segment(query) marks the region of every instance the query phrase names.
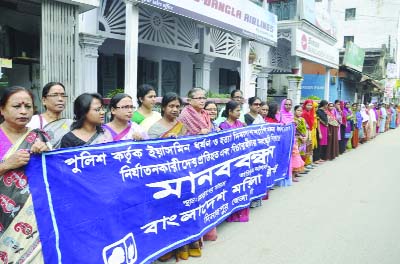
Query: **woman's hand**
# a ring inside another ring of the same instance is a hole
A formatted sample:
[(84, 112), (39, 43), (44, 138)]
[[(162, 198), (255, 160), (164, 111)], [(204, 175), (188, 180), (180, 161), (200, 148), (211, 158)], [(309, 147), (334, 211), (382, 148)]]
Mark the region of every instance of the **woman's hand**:
[(210, 129), (204, 128), (202, 129), (201, 129), (199, 133), (200, 135), (204, 135), (210, 133)]
[(175, 133), (169, 133), (165, 136), (168, 138), (176, 138), (179, 136)]
[(322, 135), (323, 134), (319, 133), (319, 139), (322, 140)]
[(45, 151), (49, 151), (50, 150), (46, 143), (40, 140), (41, 139), (36, 139), (36, 140), (32, 146), (30, 150), (31, 154), (32, 153), (38, 154), (41, 153)]
[(144, 140), (144, 139), (140, 133), (136, 132), (135, 131), (132, 135), (132, 139), (135, 140)]
[(17, 151), (13, 154), (6, 160), (5, 160), (3, 164), (4, 164), (6, 170), (11, 170), (19, 168), (24, 166), (29, 162), (30, 156), (30, 155), (29, 151), (24, 149), (25, 150), (19, 150)]

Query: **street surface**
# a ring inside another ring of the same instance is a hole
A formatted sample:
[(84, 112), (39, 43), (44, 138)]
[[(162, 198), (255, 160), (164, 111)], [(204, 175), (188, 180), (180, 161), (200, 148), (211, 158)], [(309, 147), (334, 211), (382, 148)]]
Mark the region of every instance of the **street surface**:
[(326, 162), (299, 179), (301, 181), (288, 188), (278, 188), (271, 192), (269, 201), (264, 202), (262, 207), (251, 209), (249, 223), (224, 223), (218, 226), (218, 240), (214, 242), (205, 242), (202, 258), (191, 258), (183, 263), (232, 264), (254, 264), (258, 263), (273, 264), (400, 264), (400, 128), (380, 135), (374, 140), (344, 154), (335, 160)]

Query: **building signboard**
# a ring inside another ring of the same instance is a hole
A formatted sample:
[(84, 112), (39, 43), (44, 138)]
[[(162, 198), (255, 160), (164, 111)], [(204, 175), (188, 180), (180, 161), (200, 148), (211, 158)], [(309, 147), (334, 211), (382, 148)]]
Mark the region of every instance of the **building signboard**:
[(251, 39), (264, 44), (276, 46), (277, 40), (277, 16), (268, 11), (264, 8), (248, 1), (236, 0), (151, 0), (138, 0), (140, 3), (193, 19), (200, 22), (231, 32), (245, 38)]
[(296, 37), (292, 43), (292, 53), (293, 55), (333, 68), (338, 68), (339, 64), (339, 53), (337, 48), (328, 44), (321, 40), (303, 31), (295, 28), (293, 36)]
[(343, 61), (343, 65), (347, 66), (360, 72), (362, 72), (364, 61), (365, 56), (365, 52), (364, 50), (360, 48), (352, 42), (347, 42)]
[(385, 85), (385, 89), (384, 96), (386, 98), (393, 98), (393, 93), (396, 82), (396, 79), (386, 79)]
[(302, 0), (301, 17), (302, 19), (306, 20), (323, 31), (334, 37), (336, 37), (337, 32), (335, 20), (332, 17), (325, 2), (317, 2), (314, 0)]

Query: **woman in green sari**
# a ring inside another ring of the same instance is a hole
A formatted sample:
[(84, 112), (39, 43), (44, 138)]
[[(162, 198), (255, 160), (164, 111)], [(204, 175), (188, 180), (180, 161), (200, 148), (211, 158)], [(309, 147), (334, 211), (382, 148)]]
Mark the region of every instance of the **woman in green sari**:
[(65, 109), (66, 103), (68, 97), (65, 92), (65, 87), (62, 83), (56, 82), (50, 82), (43, 87), (42, 94), (42, 104), (46, 110), (44, 113), (32, 116), (31, 120), (27, 126), (33, 129), (39, 128), (44, 130), (50, 137), (50, 141), (54, 148), (60, 148), (61, 140), (64, 135), (70, 131), (70, 127), (73, 121), (72, 119), (67, 119), (62, 117), (62, 114)]
[(0, 184), (0, 259), (5, 263), (43, 263), (40, 240), (27, 179), (27, 177), (24, 172), (24, 167), (29, 161), (32, 154), (39, 153), (49, 150), (50, 145), (48, 141), (49, 139), (45, 133), (37, 129), (33, 130), (27, 127), (27, 125), (33, 114), (33, 94), (28, 90), (22, 87), (11, 87), (5, 89), (4, 94), (0, 101), (1, 124), (0, 125), (0, 139), (1, 143), (0, 148), (0, 175), (1, 179)]
[(150, 85), (144, 84), (138, 87), (137, 96), (139, 107), (137, 111), (135, 111), (132, 117), (132, 121), (138, 124), (147, 132), (152, 125), (162, 118), (159, 112), (153, 111), (153, 109), (156, 103), (156, 93), (155, 88)]

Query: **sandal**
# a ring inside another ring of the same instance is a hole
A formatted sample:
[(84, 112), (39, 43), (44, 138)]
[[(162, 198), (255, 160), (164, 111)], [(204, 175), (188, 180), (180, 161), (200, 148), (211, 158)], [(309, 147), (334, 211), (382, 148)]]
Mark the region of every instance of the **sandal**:
[(158, 257), (158, 261), (163, 262), (165, 262), (169, 260), (175, 256), (176, 255), (175, 251), (170, 251), (172, 252), (169, 252), (159, 258)]
[(197, 241), (190, 243), (188, 247), (189, 247), (188, 253), (189, 251), (189, 256), (194, 257), (201, 257), (202, 253), (201, 255), (201, 246), (199, 242), (200, 241)]
[(190, 246), (186, 245), (178, 249), (177, 250), (177, 258), (184, 260), (187, 260), (189, 257), (189, 247)]

